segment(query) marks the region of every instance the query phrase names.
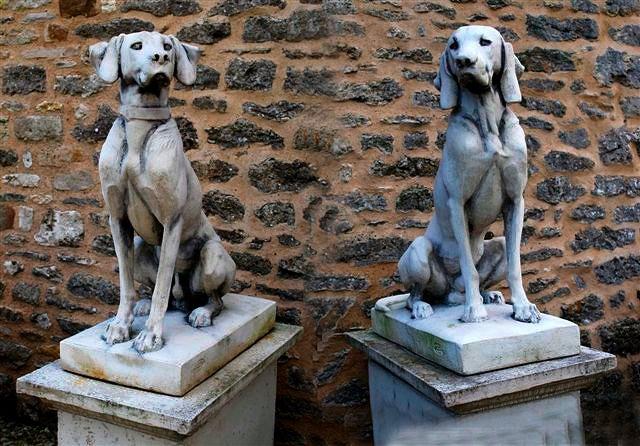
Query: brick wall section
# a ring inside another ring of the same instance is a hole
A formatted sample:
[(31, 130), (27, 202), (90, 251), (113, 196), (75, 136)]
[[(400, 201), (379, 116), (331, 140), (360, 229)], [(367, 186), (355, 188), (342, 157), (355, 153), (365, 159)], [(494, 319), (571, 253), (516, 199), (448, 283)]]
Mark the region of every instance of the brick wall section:
[(527, 210), (522, 249), (526, 284), (530, 297), (546, 312), (573, 320), (583, 326), (583, 343), (618, 354), (620, 368), (599, 387), (618, 404), (627, 398), (620, 390), (640, 386), (640, 321), (637, 308), (640, 259), (636, 238), (640, 213), (638, 168), (640, 125), (640, 3), (635, 0), (539, 0), (516, 3), (506, 0), (435, 0), (431, 1), (327, 0), (160, 1), (156, 0), (1, 0), (0, 50), (2, 86), (0, 101), (0, 240), (5, 268), (0, 287), (0, 394), (11, 396), (14, 378), (58, 357), (58, 341), (114, 314), (118, 297), (116, 262), (100, 193), (95, 160), (117, 110), (117, 87), (100, 84), (87, 62), (87, 46), (122, 32), (154, 29), (203, 47), (196, 86), (173, 89), (171, 103), (189, 157), (203, 184), (205, 210), (240, 268), (235, 290), (276, 300), (279, 321), (305, 326), (304, 337), (279, 366), (278, 437), (280, 443), (367, 442), (370, 436), (365, 359), (345, 343), (343, 332), (369, 327), (368, 311), (376, 299), (402, 290), (395, 274), (397, 260), (410, 241), (421, 234), (433, 211), (432, 187), (446, 126), (446, 114), (438, 109), (438, 93), (433, 84), (438, 58), (452, 29), (471, 22), (496, 26), (514, 46), (527, 71), (521, 79), (523, 102), (513, 107), (525, 128), (530, 154)]

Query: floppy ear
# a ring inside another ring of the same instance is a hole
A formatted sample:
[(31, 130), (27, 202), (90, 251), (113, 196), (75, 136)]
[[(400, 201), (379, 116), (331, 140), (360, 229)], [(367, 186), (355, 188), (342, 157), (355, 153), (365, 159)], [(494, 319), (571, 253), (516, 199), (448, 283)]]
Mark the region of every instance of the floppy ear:
[(104, 81), (108, 83), (113, 83), (118, 79), (120, 71), (119, 62), (120, 64), (120, 49), (124, 37), (124, 33), (111, 38), (109, 42), (102, 42), (89, 46), (89, 52), (90, 60), (95, 69), (98, 76)]
[(511, 44), (503, 41), (502, 46), (502, 61), (503, 65), (502, 72), (502, 76), (500, 80), (500, 86), (504, 100), (507, 103), (521, 102), (522, 98), (518, 82), (518, 78), (525, 69), (515, 55)]
[(183, 85), (191, 85), (195, 82), (196, 74), (197, 62), (201, 54), (201, 50), (197, 47), (187, 44), (181, 43), (175, 36), (170, 36), (175, 50), (176, 59), (175, 64), (174, 75)]
[(443, 109), (450, 109), (456, 106), (458, 102), (459, 87), (457, 82), (449, 70), (447, 56), (447, 50), (445, 49), (440, 58), (440, 65), (438, 74), (434, 80), (434, 84), (440, 92), (440, 107)]

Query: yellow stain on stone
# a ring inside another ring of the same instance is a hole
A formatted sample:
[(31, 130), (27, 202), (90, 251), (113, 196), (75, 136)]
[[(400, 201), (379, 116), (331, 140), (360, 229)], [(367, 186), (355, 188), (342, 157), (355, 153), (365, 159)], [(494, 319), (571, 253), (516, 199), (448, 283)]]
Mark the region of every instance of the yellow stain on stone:
[(58, 111), (63, 109), (63, 104), (58, 102), (44, 101), (36, 105), (36, 110), (40, 112), (54, 111)]

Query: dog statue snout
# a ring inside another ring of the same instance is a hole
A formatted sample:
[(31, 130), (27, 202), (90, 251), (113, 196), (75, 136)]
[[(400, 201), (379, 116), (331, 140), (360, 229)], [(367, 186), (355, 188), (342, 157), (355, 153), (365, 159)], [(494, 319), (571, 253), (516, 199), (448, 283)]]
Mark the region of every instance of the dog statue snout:
[(169, 61), (169, 55), (166, 53), (165, 52), (162, 56), (158, 53), (155, 53), (152, 58), (153, 61), (162, 65), (163, 64)]
[(472, 57), (469, 56), (460, 56), (456, 57), (455, 62), (458, 68), (461, 69), (472, 67), (476, 63), (477, 59), (477, 57), (470, 58)]

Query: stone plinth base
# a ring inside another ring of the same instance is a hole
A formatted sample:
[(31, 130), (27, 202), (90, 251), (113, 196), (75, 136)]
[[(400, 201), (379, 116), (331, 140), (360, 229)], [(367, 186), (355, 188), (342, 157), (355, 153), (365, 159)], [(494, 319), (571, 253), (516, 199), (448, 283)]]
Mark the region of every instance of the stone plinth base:
[(211, 376), (182, 397), (170, 396), (123, 386), (73, 374), (62, 369), (59, 360), (18, 379), (16, 391), (43, 399), (57, 409), (59, 414), (58, 441), (60, 445), (110, 445), (114, 444), (130, 446), (183, 445), (235, 445), (242, 444), (269, 445), (273, 443), (277, 359), (293, 345), (303, 330), (299, 327), (276, 324), (274, 329)]
[[(132, 340), (110, 346), (101, 338), (109, 321), (104, 322), (60, 342), (60, 360), (62, 368), (71, 372), (119, 384), (167, 394), (181, 396), (215, 372), (271, 330), (275, 322), (276, 303), (265, 299), (235, 294), (228, 294), (223, 298), (224, 308), (214, 320), (212, 326), (194, 329), (187, 322), (185, 314), (179, 311), (169, 311), (165, 316), (163, 333), (164, 345), (160, 350), (142, 355), (132, 348)], [(133, 324), (131, 340), (144, 328), (146, 317), (137, 317)]]
[(468, 376), (463, 376), (432, 363), (379, 336), (371, 331), (347, 333), (348, 339), (353, 345), (367, 353), (369, 360), (369, 386), (375, 445), (418, 444), (457, 445), (534, 444), (557, 444), (580, 445), (584, 443), (578, 390), (591, 384), (600, 374), (616, 367), (616, 356), (583, 347), (578, 355)]
[(373, 331), (383, 337), (392, 341), (429, 360), (461, 374), (467, 375), (505, 368), (533, 362), (580, 354), (580, 338), (579, 327), (573, 323), (544, 313), (540, 322), (536, 324), (520, 322), (511, 318), (512, 306), (504, 304), (485, 304), (489, 319), (479, 323), (463, 323), (459, 319), (463, 312), (463, 306), (434, 305), (434, 314), (425, 319), (412, 319), (410, 313), (403, 304), (397, 305), (398, 301), (402, 296), (393, 296), (394, 307), (386, 313), (376, 309), (372, 310), (372, 325)]

